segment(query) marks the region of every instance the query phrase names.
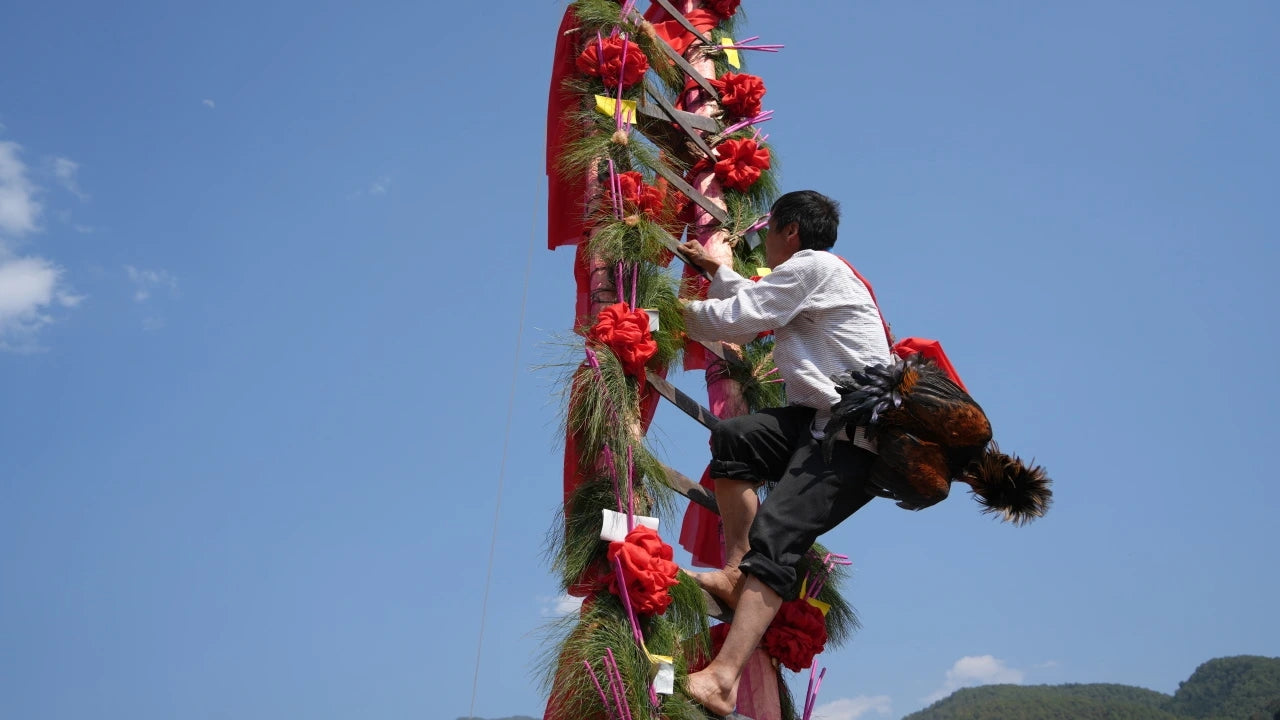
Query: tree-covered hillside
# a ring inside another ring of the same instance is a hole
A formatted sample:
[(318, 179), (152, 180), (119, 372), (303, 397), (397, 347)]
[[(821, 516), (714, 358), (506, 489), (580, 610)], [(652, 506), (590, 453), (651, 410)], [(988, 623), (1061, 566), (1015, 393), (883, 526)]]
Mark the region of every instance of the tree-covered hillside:
[(1268, 658), (1257, 656), (1237, 656), (1211, 660), (1199, 666), (1189, 679), (1182, 682), (1172, 698), (1171, 709), (1186, 716), (1202, 718), (1245, 718), (1265, 707), (1271, 700), (1280, 699), (1280, 658)]
[(924, 710), (908, 716), (908, 720), (1188, 720), (1163, 708), (1171, 701), (1170, 696), (1139, 688), (1120, 685), (1098, 684), (1091, 685), (1033, 686), (993, 685), (962, 689)]
[(1239, 656), (1212, 660), (1201, 665), (1172, 696), (1141, 688), (1110, 684), (1085, 684), (1050, 686), (996, 685), (962, 689), (926, 709), (908, 716), (905, 720), (1280, 720), (1280, 659), (1255, 656)]

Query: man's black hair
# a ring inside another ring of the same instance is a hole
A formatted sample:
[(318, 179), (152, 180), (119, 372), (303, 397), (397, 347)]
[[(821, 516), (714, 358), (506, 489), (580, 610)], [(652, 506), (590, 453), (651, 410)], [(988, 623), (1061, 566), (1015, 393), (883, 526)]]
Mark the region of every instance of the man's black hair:
[(802, 190), (787, 193), (778, 198), (773, 205), (770, 218), (774, 228), (781, 229), (793, 222), (797, 224), (801, 249), (825, 250), (833, 246), (837, 238), (840, 210), (838, 202), (815, 191), (809, 190)]

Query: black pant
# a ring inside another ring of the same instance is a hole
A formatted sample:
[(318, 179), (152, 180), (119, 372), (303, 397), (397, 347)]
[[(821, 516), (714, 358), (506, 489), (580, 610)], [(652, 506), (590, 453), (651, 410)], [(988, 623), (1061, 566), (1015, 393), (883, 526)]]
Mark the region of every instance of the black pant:
[(739, 567), (787, 599), (797, 595), (797, 565), (819, 536), (832, 529), (875, 497), (866, 478), (875, 455), (844, 440), (836, 444), (831, 464), (824, 462), (818, 441), (813, 439), (810, 430), (815, 410), (800, 406), (788, 406), (723, 420), (712, 433), (710, 476), (753, 483), (774, 483), (753, 522), (749, 533), (750, 549)]

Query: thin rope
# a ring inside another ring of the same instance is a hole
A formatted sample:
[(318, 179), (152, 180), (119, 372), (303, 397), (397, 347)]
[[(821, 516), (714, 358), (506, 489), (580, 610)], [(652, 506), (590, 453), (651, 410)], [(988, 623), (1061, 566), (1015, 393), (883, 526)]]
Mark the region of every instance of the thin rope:
[(537, 210), (535, 205), (531, 226), (529, 251), (525, 271), (519, 324), (513, 361), (513, 369), (500, 468), (491, 542), (482, 605), (481, 618), (474, 676), (468, 718), (475, 718), (474, 712), (480, 669), (484, 634), (487, 616), (487, 607), (490, 591), (499, 525), (501, 507), (515, 399), (515, 394), (519, 371), (519, 362), (527, 305), (529, 283), (536, 239)]

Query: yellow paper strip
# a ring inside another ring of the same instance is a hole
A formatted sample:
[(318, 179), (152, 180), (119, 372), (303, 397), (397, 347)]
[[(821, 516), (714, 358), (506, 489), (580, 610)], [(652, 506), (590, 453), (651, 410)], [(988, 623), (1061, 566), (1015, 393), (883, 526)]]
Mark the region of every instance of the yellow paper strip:
[(830, 605), (813, 598), (807, 598), (807, 602), (811, 605), (819, 609), (824, 617), (827, 615), (830, 609)]
[(642, 637), (639, 643), (641, 649), (650, 661), (652, 665), (656, 668), (658, 664), (663, 662), (670, 663), (674, 663), (674, 658), (667, 656), (655, 655), (649, 651)]
[(646, 654), (651, 663), (655, 668), (660, 663), (674, 664), (674, 661), (673, 657), (657, 655), (650, 653), (646, 650)]
[[(738, 50), (730, 48), (723, 49), (728, 64), (737, 69), (741, 69), (741, 64)], [(726, 37), (722, 38), (720, 42), (722, 46), (730, 46), (734, 44), (734, 40)]]
[[(610, 117), (615, 117), (616, 99), (600, 95), (595, 95), (596, 109), (600, 112)], [(623, 100), (623, 118), (625, 122), (634, 124), (636, 119), (636, 101), (632, 100)]]
[(768, 275), (772, 272), (770, 268), (764, 267), (757, 267), (754, 274), (760, 277), (764, 277)]

